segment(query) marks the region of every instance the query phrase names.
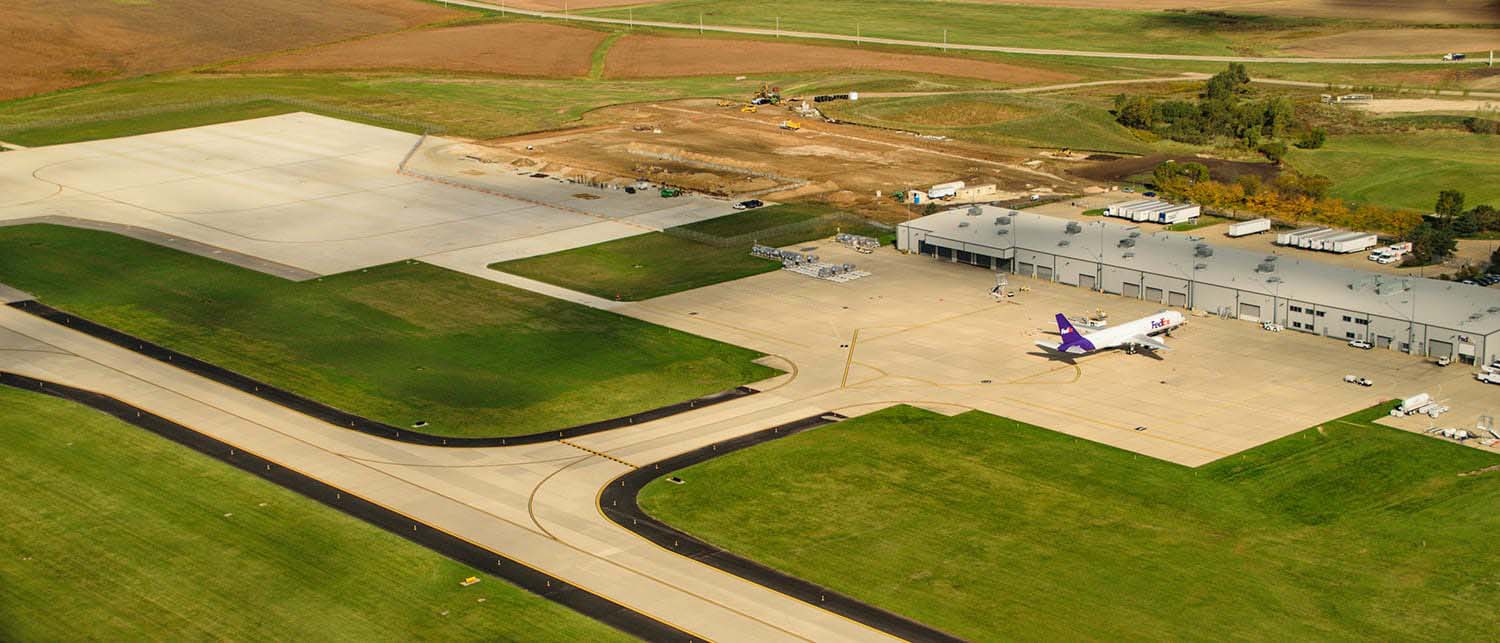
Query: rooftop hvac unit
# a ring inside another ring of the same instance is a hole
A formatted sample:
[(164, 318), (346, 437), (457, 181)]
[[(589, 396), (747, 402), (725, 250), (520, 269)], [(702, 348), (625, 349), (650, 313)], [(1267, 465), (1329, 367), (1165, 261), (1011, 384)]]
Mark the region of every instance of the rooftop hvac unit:
[(967, 216), (979, 216), (983, 214), (983, 210), (977, 205), (972, 205), (967, 211)]
[(1279, 257), (1278, 255), (1269, 255), (1265, 257), (1264, 261), (1268, 263), (1277, 261)]
[(1205, 269), (1209, 266), (1208, 265), (1203, 263), (1200, 263), (1195, 265), (1195, 270), (1201, 270)]
[(1118, 243), (1119, 247), (1125, 248), (1134, 247), (1136, 243), (1135, 239), (1131, 238), (1121, 239)]
[(1256, 269), (1257, 272), (1274, 272), (1275, 268), (1275, 264), (1270, 262), (1263, 262), (1258, 265)]
[(1135, 252), (1125, 252), (1122, 256), (1127, 259), (1132, 258), (1135, 256)]
[(1202, 257), (1209, 257), (1213, 256), (1213, 248), (1204, 245), (1200, 245), (1195, 250), (1195, 256)]
[(1483, 313), (1474, 313), (1469, 316), (1469, 320), (1474, 321), (1481, 319), (1484, 316)]
[(1491, 307), (1487, 309), (1487, 312), (1492, 314), (1496, 313), (1500, 313), (1500, 307)]
[(961, 228), (969, 227), (969, 222), (965, 221), (961, 221), (963, 222), (959, 222), (958, 227)]
[(996, 230), (997, 236), (1003, 236), (1009, 234), (1009, 229), (1001, 228)]
[(1058, 246), (1066, 246), (1070, 245), (1070, 240), (1065, 239), (1058, 242)]
[(1132, 239), (1138, 238), (1141, 236), (1141, 232), (1138, 230), (1134, 230), (1128, 233), (1128, 237)]
[(1065, 233), (1072, 234), (1076, 234), (1082, 232), (1082, 226), (1077, 222), (1068, 222), (1065, 227)]
[(1276, 284), (1282, 283), (1284, 281), (1278, 276), (1273, 276), (1267, 279), (1267, 283)]

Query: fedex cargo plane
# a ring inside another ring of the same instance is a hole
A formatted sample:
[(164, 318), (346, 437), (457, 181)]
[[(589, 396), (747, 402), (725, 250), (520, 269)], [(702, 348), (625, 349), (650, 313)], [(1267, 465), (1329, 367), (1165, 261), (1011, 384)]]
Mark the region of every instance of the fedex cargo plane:
[(1153, 336), (1167, 333), (1185, 323), (1183, 314), (1173, 311), (1163, 311), (1151, 316), (1085, 335), (1079, 332), (1062, 313), (1056, 315), (1062, 341), (1057, 344), (1035, 342), (1039, 346), (1058, 353), (1082, 355), (1112, 348), (1123, 347), (1132, 353), (1138, 348), (1153, 350), (1167, 350), (1168, 346)]

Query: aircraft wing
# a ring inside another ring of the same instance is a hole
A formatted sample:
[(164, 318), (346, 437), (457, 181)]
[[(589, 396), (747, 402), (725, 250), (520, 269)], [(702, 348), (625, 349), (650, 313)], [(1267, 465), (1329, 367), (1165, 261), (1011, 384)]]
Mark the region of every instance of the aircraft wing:
[(1129, 339), (1129, 343), (1139, 346), (1155, 350), (1169, 350), (1169, 348), (1165, 343), (1147, 335), (1137, 335)]

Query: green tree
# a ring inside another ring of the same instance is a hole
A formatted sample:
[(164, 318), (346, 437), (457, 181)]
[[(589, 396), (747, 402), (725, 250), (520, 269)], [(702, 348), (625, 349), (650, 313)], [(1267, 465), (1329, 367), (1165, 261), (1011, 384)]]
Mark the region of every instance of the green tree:
[(1327, 138), (1327, 134), (1325, 130), (1321, 128), (1312, 128), (1304, 133), (1300, 138), (1296, 144), (1297, 147), (1305, 149), (1317, 149), (1322, 147), (1325, 143)]
[(1457, 246), (1456, 239), (1452, 230), (1446, 227), (1434, 225), (1430, 222), (1424, 221), (1413, 230), (1407, 239), (1414, 245), (1411, 255), (1413, 265), (1429, 265), (1440, 262), (1453, 254)]
[(1154, 124), (1154, 115), (1153, 102), (1145, 96), (1123, 96), (1116, 101), (1116, 120), (1123, 126), (1135, 129), (1150, 130)]
[(1286, 129), (1294, 120), (1294, 108), (1290, 100), (1285, 97), (1277, 97), (1267, 101), (1264, 106), (1263, 133), (1268, 136), (1274, 138), (1282, 136)]
[(1257, 150), (1273, 163), (1280, 165), (1285, 156), (1288, 151), (1287, 145), (1279, 141), (1273, 141), (1261, 145)]
[(1465, 196), (1463, 193), (1455, 190), (1444, 190), (1439, 193), (1435, 207), (1435, 213), (1441, 217), (1446, 218), (1451, 218), (1459, 216), (1463, 211)]

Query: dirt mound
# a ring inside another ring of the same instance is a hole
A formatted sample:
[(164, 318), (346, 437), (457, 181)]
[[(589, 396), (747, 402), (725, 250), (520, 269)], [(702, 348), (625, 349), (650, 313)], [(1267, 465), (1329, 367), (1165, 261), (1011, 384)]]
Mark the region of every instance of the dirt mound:
[(1179, 163), (1191, 162), (1203, 164), (1208, 168), (1213, 179), (1224, 181), (1232, 181), (1243, 175), (1252, 174), (1258, 176), (1265, 181), (1270, 181), (1280, 173), (1276, 166), (1266, 163), (1258, 163), (1198, 157), (1189, 155), (1153, 155), (1145, 157), (1124, 158), (1068, 169), (1069, 174), (1095, 181), (1120, 181), (1139, 174), (1149, 174), (1159, 165), (1169, 159)]
[(981, 79), (1010, 84), (1046, 82), (1065, 82), (1077, 78), (1069, 74), (1023, 66), (958, 58), (863, 51), (847, 48), (745, 40), (711, 39), (631, 35), (618, 40), (610, 50), (605, 65), (605, 77), (625, 78), (766, 73), (823, 70), (870, 70), (924, 73)]
[[(1326, 56), (1353, 57), (1375, 55), (1434, 54), (1450, 52), (1484, 51), (1500, 48), (1500, 29), (1386, 29), (1355, 31), (1325, 36), (1301, 39), (1280, 48), (1281, 53), (1302, 56)], [(1500, 21), (1500, 10), (1496, 18)]]
[(353, 69), (422, 69), (530, 76), (583, 76), (589, 71), (592, 53), (607, 35), (602, 32), (550, 24), (522, 23), (499, 23), (410, 31), (333, 44), (261, 60), (238, 66), (236, 70), (269, 71), (340, 70)]
[(120, 77), (164, 71), (376, 33), (388, 32), (463, 15), (433, 4), (400, 0), (239, 0), (214, 3), (210, 9), (200, 0), (155, 0), (149, 3), (102, 0), (9, 0), (0, 4), (0, 58), (5, 64), (5, 73), (0, 74), (0, 98), (12, 98)]

